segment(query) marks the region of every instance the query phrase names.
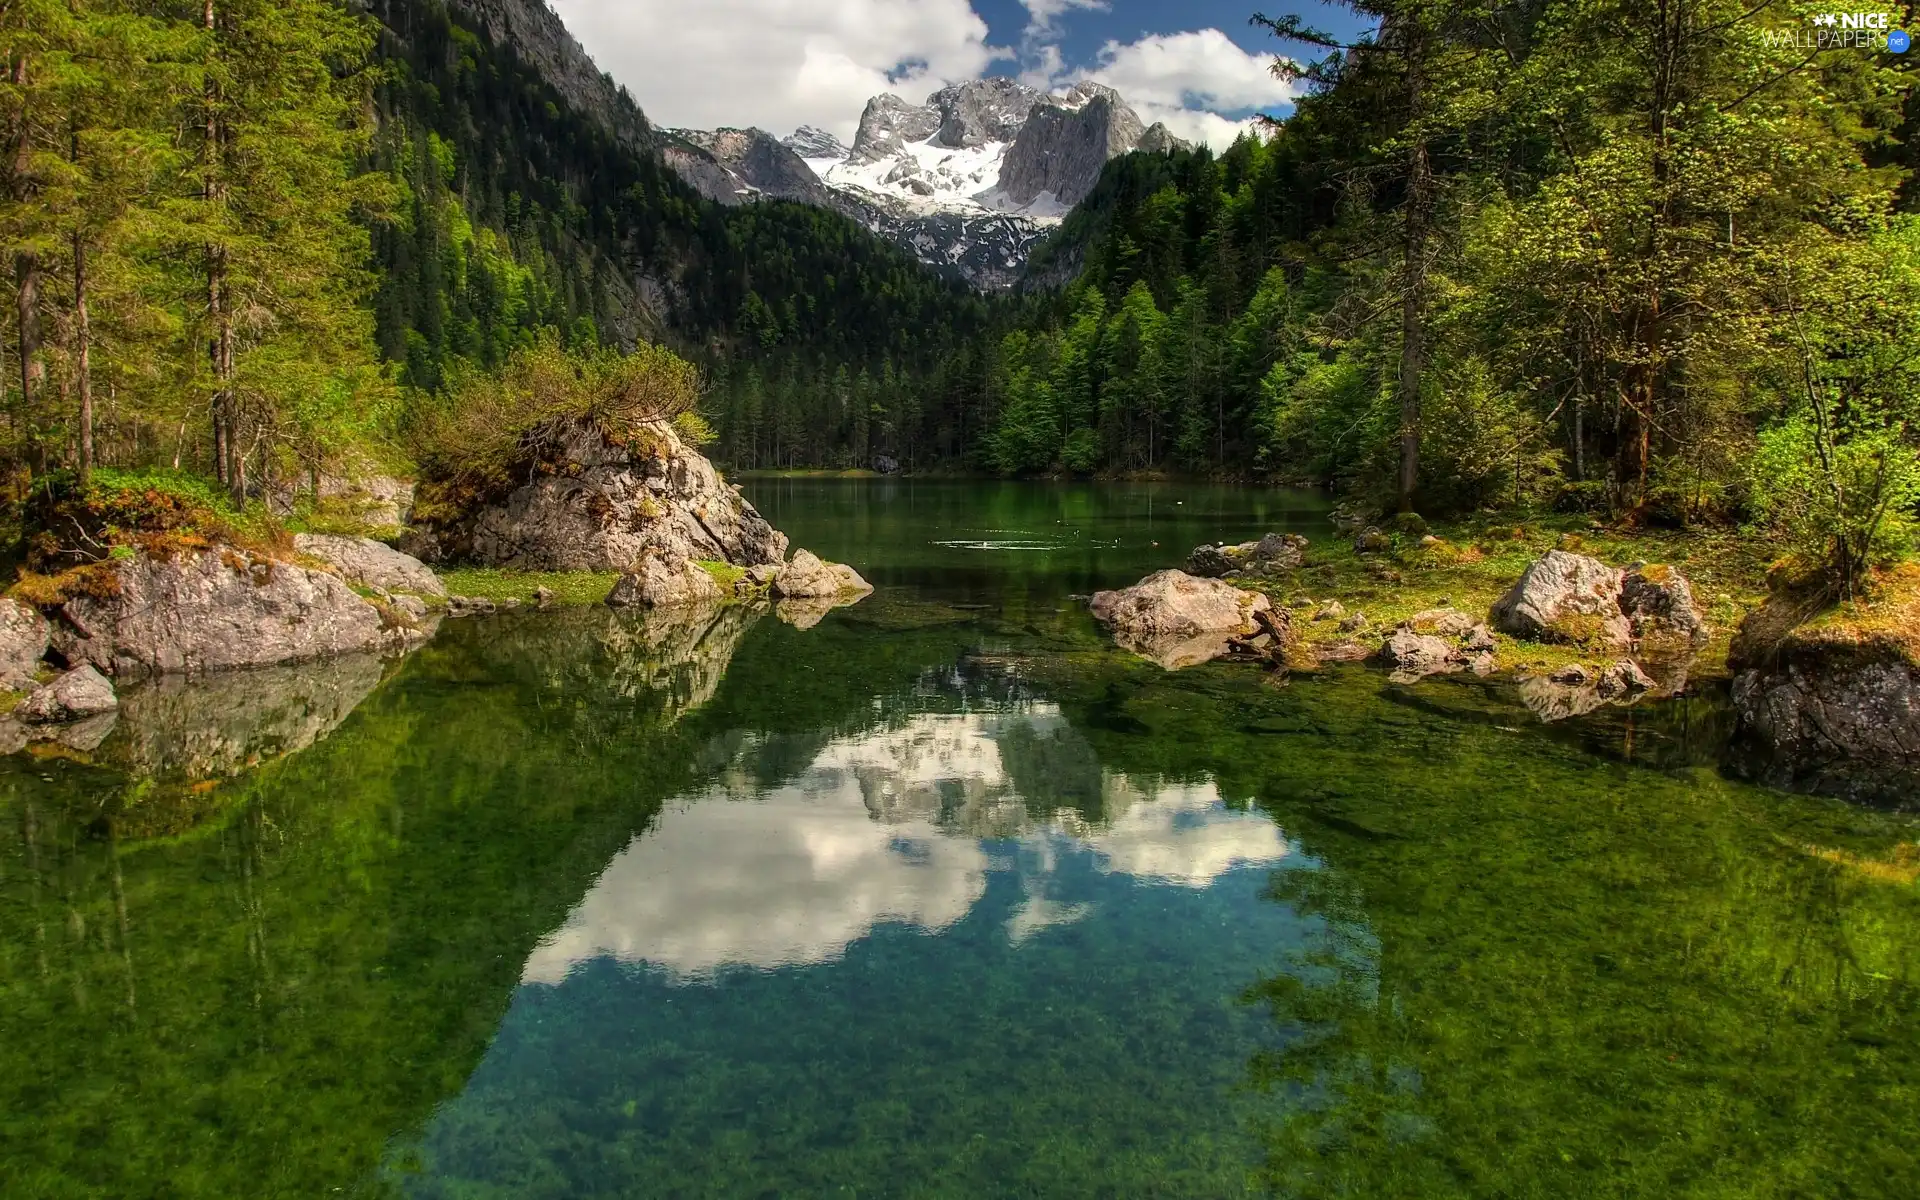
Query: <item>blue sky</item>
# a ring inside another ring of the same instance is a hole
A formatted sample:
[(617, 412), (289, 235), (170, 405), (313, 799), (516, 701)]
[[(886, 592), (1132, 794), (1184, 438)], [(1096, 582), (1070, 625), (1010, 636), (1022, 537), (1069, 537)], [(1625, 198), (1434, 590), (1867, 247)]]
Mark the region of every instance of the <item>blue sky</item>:
[(1265, 69), (1281, 45), (1247, 22), (1257, 7), (1277, 16), (1292, 11), (1342, 35), (1358, 32), (1350, 11), (1310, 1), (1290, 4), (1261, 0), (552, 0), (555, 8), (603, 69), (628, 88), (655, 121), (664, 125), (702, 128), (755, 125), (783, 135), (801, 124), (817, 125), (849, 138), (868, 97), (889, 90), (914, 103), (945, 84), (988, 75), (1012, 75), (1044, 87), (1089, 77), (1118, 88), (1144, 119), (1164, 121), (1182, 136), (1224, 145), (1252, 112), (1289, 112), (1291, 91)]

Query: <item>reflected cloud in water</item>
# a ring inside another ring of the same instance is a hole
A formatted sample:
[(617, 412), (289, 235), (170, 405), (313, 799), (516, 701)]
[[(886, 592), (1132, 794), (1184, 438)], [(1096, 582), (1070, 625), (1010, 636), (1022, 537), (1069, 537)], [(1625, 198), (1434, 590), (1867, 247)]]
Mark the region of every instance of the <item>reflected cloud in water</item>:
[[(1003, 930), (1015, 945), (1090, 915), (1093, 905), (1052, 895), (1054, 877), (1064, 856), (1088, 855), (1097, 869), (1148, 885), (1203, 889), (1231, 869), (1277, 862), (1291, 851), (1280, 830), (1264, 814), (1231, 810), (1211, 782), (1169, 784), (1101, 770), (1055, 707), (1038, 703), (1005, 713), (917, 714), (885, 728), (830, 740), (795, 778), (771, 787), (756, 785), (747, 764), (752, 745), (713, 789), (663, 810), (655, 825), (614, 858), (562, 927), (537, 946), (522, 974), (527, 983), (558, 984), (577, 963), (603, 957), (657, 967), (685, 982), (704, 980), (732, 966), (767, 970), (834, 961), (881, 924), (898, 924), (936, 935), (967, 917), (997, 871), (1016, 875), (1024, 897)], [(1057, 805), (1062, 794), (1095, 801), (1087, 811)]]

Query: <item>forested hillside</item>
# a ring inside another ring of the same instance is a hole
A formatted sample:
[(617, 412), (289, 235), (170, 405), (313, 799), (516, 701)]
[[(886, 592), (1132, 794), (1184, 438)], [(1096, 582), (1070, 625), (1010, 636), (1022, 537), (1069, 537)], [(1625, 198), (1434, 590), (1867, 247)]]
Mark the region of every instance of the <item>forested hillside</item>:
[(6, 132), (3, 235), (15, 292), (6, 310), (8, 458), (26, 478), (64, 467), (168, 465), (210, 471), (238, 497), (351, 460), (406, 457), (415, 410), (432, 409), (453, 371), (497, 369), (515, 349), (551, 339), (579, 351), (663, 340), (725, 381), (735, 360), (824, 393), (837, 370), (921, 374), (985, 330), (986, 304), (834, 213), (780, 202), (729, 210), (703, 201), (659, 162), (644, 116), (624, 92), (546, 75), (514, 47), (544, 52), (548, 72), (565, 57), (486, 23), (507, 13), (559, 26), (543, 9), (384, 0), (369, 15), (326, 0), (218, 0), (213, 4), (32, 2), (6, 10), (10, 68), (0, 94)]
[(1920, 230), (1908, 216), (1912, 74), (1902, 57), (1858, 48), (1770, 47), (1765, 32), (1802, 27), (1797, 9), (1710, 3), (1654, 8), (1568, 2), (1497, 11), (1470, 4), (1368, 6), (1383, 23), (1377, 43), (1347, 49), (1290, 21), (1267, 22), (1293, 52), (1327, 53), (1295, 115), (1266, 140), (1245, 139), (1215, 160), (1203, 153), (1120, 163), (1035, 272), (1084, 257), (1085, 269), (1055, 319), (1001, 341), (992, 372), (1000, 416), (982, 458), (1003, 470), (1162, 468), (1275, 472), (1441, 509), (1551, 499), (1628, 509), (1650, 503), (1674, 516), (1775, 510), (1807, 492), (1911, 503)]

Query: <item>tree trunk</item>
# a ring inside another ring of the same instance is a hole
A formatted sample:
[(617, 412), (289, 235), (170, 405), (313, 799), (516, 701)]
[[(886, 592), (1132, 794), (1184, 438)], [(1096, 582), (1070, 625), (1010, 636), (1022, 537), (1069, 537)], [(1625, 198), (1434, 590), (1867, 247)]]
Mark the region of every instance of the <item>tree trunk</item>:
[[(33, 441), (33, 402), (44, 377), (44, 365), (40, 357), (38, 288), (39, 282), (39, 263), (37, 253), (22, 250), (14, 255), (19, 365), (21, 388), (21, 423), (28, 441)], [(28, 64), (24, 55), (13, 64), (12, 81), (20, 95), (22, 108), (12, 131), (11, 196), (21, 206), (31, 204), (35, 190), (29, 169), (32, 135), (27, 107)]]
[(31, 439), (33, 424), (33, 403), (44, 377), (44, 365), (40, 358), (38, 289), (39, 267), (37, 254), (23, 250), (15, 256), (18, 345), (22, 392), (22, 408), (25, 424)]
[[(1400, 454), (1397, 508), (1404, 513), (1412, 511), (1418, 482), (1421, 433), (1421, 389), (1426, 357), (1424, 330), (1426, 266), (1433, 196), (1433, 177), (1427, 145), (1422, 136), (1415, 139), (1409, 151), (1405, 228), (1405, 275), (1402, 302), (1402, 333), (1398, 383), (1400, 407)], [(1415, 34), (1408, 48), (1409, 121), (1416, 122), (1421, 118), (1424, 84), (1424, 40)]]
[(81, 236), (77, 231), (73, 236), (75, 319), (75, 370), (79, 409), (79, 482), (83, 490), (90, 484), (94, 461), (94, 420), (90, 370), (90, 321), (88, 308), (85, 246)]

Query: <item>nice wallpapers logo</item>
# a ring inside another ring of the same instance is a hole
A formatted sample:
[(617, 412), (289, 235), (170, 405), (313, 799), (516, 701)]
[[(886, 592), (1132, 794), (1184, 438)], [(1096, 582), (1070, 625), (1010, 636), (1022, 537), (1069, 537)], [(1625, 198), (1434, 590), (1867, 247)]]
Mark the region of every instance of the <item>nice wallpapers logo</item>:
[(1861, 12), (1837, 13), (1829, 12), (1810, 16), (1808, 29), (1765, 30), (1762, 35), (1768, 47), (1816, 50), (1848, 48), (1903, 54), (1907, 52), (1912, 41), (1906, 31), (1892, 27), (1892, 15), (1882, 12)]

